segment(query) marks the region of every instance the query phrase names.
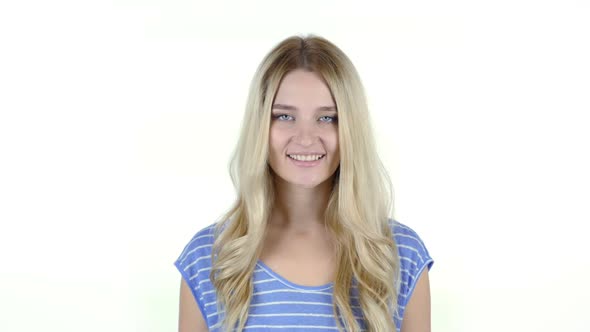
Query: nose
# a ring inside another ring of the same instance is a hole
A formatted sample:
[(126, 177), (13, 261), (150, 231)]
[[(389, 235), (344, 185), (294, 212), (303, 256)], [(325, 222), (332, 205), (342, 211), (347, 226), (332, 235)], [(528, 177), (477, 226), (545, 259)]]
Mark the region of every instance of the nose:
[(302, 146), (310, 146), (317, 142), (319, 135), (317, 126), (313, 123), (308, 123), (311, 121), (301, 121), (297, 126), (294, 139), (295, 143), (296, 143)]

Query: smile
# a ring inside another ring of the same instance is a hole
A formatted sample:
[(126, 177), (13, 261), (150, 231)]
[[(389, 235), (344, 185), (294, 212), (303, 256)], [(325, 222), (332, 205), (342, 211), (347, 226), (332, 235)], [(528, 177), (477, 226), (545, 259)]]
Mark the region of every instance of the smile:
[(289, 158), (300, 161), (315, 161), (320, 159), (324, 157), (325, 155), (325, 154), (323, 155), (289, 155), (288, 154)]
[[(325, 156), (325, 154), (323, 155), (315, 155), (305, 156), (291, 155), (287, 155), (292, 163), (296, 166), (301, 167), (313, 167), (318, 165), (322, 163)], [(303, 157), (302, 160), (296, 159), (299, 157)]]

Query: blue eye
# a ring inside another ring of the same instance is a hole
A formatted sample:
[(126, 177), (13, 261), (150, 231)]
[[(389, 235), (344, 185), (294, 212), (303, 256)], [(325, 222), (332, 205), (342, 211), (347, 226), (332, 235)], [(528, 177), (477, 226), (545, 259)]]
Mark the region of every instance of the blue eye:
[(284, 121), (289, 120), (289, 119), (285, 117), (293, 118), (289, 115), (285, 114), (280, 114), (275, 116), (274, 117), (274, 118), (279, 120)]
[[(293, 116), (286, 114), (279, 114), (277, 115), (273, 115), (273, 119), (275, 119), (281, 121), (289, 121), (294, 120)], [(321, 118), (320, 116), (320, 121), (324, 123), (333, 123), (337, 122), (337, 116), (322, 116)]]
[(323, 118), (327, 118), (328, 120), (326, 121), (322, 121), (325, 122), (330, 123), (335, 122), (337, 121), (337, 117), (335, 116), (322, 116), (321, 119)]

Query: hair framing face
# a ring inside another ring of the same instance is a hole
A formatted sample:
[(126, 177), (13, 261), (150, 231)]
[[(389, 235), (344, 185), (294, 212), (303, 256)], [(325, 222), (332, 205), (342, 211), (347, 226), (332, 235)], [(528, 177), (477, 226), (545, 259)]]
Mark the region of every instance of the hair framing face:
[(283, 77), (292, 70), (302, 69), (318, 73), (329, 88), (338, 110), (338, 134), (340, 154), (340, 165), (335, 174), (333, 189), (325, 212), (325, 223), (336, 239), (338, 269), (334, 285), (334, 313), (342, 314), (344, 326), (347, 330), (358, 330), (358, 324), (351, 309), (349, 296), (353, 278), (357, 281), (360, 302), (369, 331), (390, 331), (395, 329), (392, 318), (396, 310), (398, 287), (391, 281), (399, 279), (399, 258), (388, 221), (393, 208), (391, 182), (377, 154), (365, 95), (360, 78), (350, 59), (336, 46), (322, 37), (309, 35), (289, 37), (278, 44), (264, 57), (251, 83), (241, 133), (230, 164), (230, 174), (238, 196), (232, 208), (219, 219), (212, 256), (213, 265), (210, 275), (218, 295), (218, 312), (225, 312), (218, 320), (219, 326), (238, 326), (240, 332), (248, 318), (248, 305), (252, 297), (252, 274), (261, 251), (264, 234), (274, 199), (273, 175), (268, 164), (271, 111), (275, 96)]

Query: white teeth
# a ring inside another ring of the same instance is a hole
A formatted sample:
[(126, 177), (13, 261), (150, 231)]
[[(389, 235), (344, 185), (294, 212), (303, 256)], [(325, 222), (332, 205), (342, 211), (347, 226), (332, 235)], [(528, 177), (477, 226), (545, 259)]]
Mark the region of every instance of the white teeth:
[(290, 158), (301, 161), (314, 161), (319, 159), (325, 155), (309, 155), (303, 156), (305, 155), (288, 155)]

